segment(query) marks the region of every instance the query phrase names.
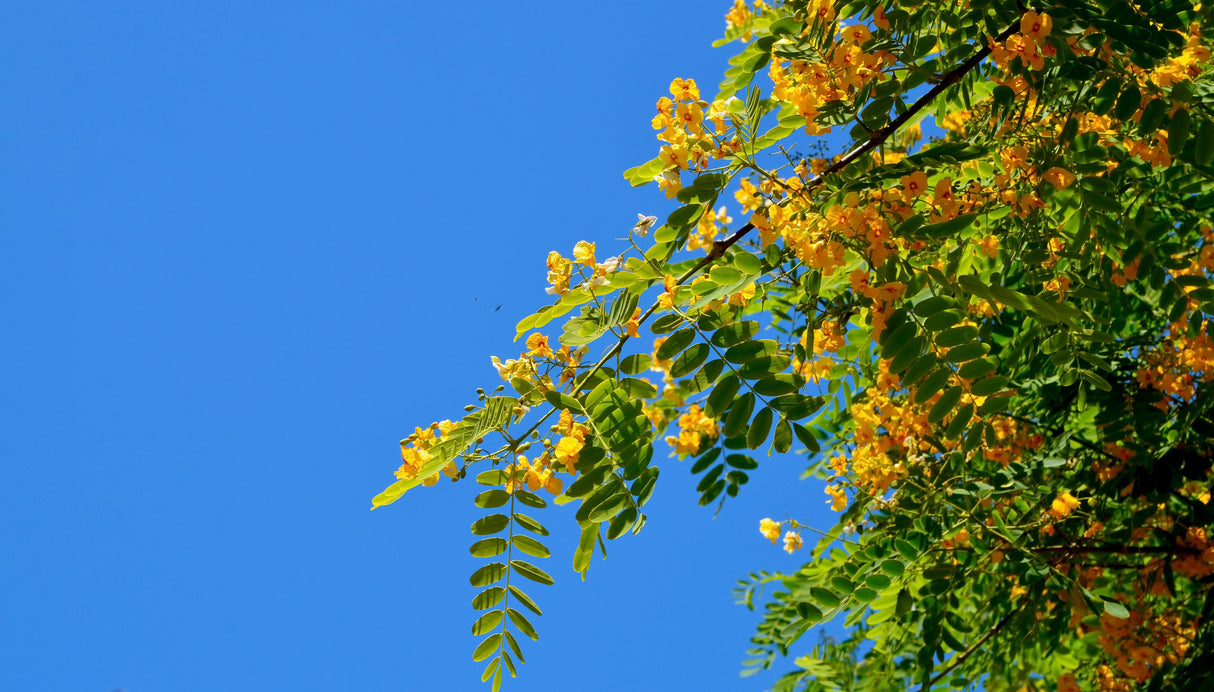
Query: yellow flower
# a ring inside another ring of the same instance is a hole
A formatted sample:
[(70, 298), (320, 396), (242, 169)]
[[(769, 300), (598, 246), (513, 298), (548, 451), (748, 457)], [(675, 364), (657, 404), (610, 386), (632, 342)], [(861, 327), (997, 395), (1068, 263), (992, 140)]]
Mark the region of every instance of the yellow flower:
[(755, 284), (751, 283), (740, 291), (729, 296), (727, 301), (729, 305), (737, 307), (745, 307), (748, 302), (754, 297), (756, 290)]
[(687, 79), (675, 78), (670, 85), (670, 92), (677, 100), (684, 101), (695, 101), (699, 100), (700, 94), (697, 85), (693, 79)]
[(639, 337), (639, 319), (641, 315), (641, 311), (640, 308), (636, 308), (633, 314), (627, 322), (625, 326), (625, 331), (628, 336), (633, 337)]
[(978, 241), (983, 253), (990, 258), (994, 258), (998, 255), (999, 242), (997, 237), (992, 235), (984, 238), (980, 241)]
[(573, 253), (573, 257), (575, 261), (586, 266), (593, 266), (596, 264), (595, 257), (595, 243), (584, 241), (579, 241), (575, 246)]
[(848, 500), (845, 489), (842, 486), (832, 485), (825, 488), (826, 493), (832, 497), (831, 505), (831, 509), (836, 512), (844, 510), (847, 506)]
[(780, 535), (781, 523), (773, 521), (769, 518), (763, 518), (760, 523), (760, 531), (763, 536), (771, 541), (772, 544), (775, 545)]
[(1080, 501), (1068, 492), (1063, 492), (1051, 503), (1051, 507), (1048, 513), (1056, 519), (1065, 519), (1072, 511), (1080, 506)]
[(803, 541), (797, 532), (789, 531), (785, 533), (783, 540), (785, 551), (791, 554), (803, 546)]
[(1075, 181), (1075, 175), (1068, 170), (1058, 167), (1052, 167), (1045, 172), (1042, 177), (1057, 189), (1062, 190), (1070, 186)]
[(565, 436), (557, 444), (555, 448), (555, 458), (563, 463), (572, 462), (575, 464), (584, 445), (582, 440), (572, 436)]
[(548, 344), (547, 336), (539, 333), (533, 333), (526, 339), (527, 355), (535, 357), (552, 357), (553, 353)]

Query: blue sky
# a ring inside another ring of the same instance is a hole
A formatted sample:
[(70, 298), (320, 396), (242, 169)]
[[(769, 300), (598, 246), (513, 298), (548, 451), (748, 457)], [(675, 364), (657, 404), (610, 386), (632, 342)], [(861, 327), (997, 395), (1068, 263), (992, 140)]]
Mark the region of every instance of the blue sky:
[[(459, 416), (477, 388), (498, 385), (488, 356), (516, 357), (513, 324), (545, 302), (544, 257), (584, 239), (598, 242), (601, 256), (644, 213), (670, 209), (657, 188), (630, 189), (620, 174), (658, 151), (648, 120), (673, 76), (694, 77), (711, 93), (731, 52), (708, 47), (722, 33), (728, 2), (490, 3), (73, 3), (11, 2), (0, 30), (0, 190), (0, 308), (2, 331), (0, 550), (6, 583), (0, 598), (0, 688), (59, 690), (462, 690), (478, 688), (481, 665), (472, 662), (470, 523), (478, 516), (472, 483), (417, 489), (391, 507), (369, 513), (370, 497), (394, 479), (398, 441), (417, 425)], [(575, 541), (571, 511), (545, 510), (554, 556), (543, 563), (558, 585), (530, 589), (547, 614), (534, 620), (542, 639), (523, 643), (528, 662), (509, 690), (762, 689), (773, 677), (737, 679), (756, 614), (732, 604), (729, 590), (748, 570), (793, 568), (800, 563), (762, 540), (756, 528), (764, 515), (830, 522), (819, 483), (795, 483), (803, 458), (765, 459), (749, 486), (716, 517), (696, 505), (695, 478), (660, 450), (661, 479), (644, 533), (616, 542), (583, 584), (568, 564)]]

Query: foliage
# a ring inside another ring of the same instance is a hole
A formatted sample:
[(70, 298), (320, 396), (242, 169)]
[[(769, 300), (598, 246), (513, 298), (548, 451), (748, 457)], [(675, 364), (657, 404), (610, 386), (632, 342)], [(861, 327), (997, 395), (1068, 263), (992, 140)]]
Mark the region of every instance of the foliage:
[[(728, 14), (725, 40), (741, 46), (711, 102), (691, 80), (675, 79), (653, 122), (660, 144), (658, 157), (624, 173), (635, 186), (653, 182), (679, 204), (661, 226), (642, 216), (624, 253), (599, 263), (594, 243), (579, 241), (568, 259), (553, 251), (547, 261), (553, 302), (517, 325), (527, 352), (496, 366), (511, 394), (484, 394), (461, 421), (433, 424), (403, 440), (399, 480), (373, 501), (387, 505), (411, 487), (484, 466), (473, 556), (493, 560), (475, 571), (476, 653), (494, 687), (524, 659), (515, 634), (538, 637), (527, 615), (542, 612), (517, 578), (550, 585), (553, 577), (520, 557), (547, 558), (543, 525), (520, 510), (543, 510), (542, 490), (576, 506), (582, 533), (572, 564), (583, 575), (608, 540), (641, 530), (658, 475), (653, 448), (660, 438), (700, 476), (701, 505), (725, 502), (745, 485), (759, 455), (805, 447), (839, 517), (794, 574), (754, 574), (739, 585), (739, 601), (765, 613), (744, 666), (753, 671), (795, 657), (777, 689), (879, 689), (983, 686), (987, 689), (1200, 689), (1214, 638), (1210, 488), (1214, 425), (1214, 351), (1206, 317), (1214, 313), (1214, 167), (1214, 80), (1202, 31), (1209, 11), (1186, 0), (1054, 0), (1027, 7), (1002, 0), (957, 2), (788, 0), (778, 7), (737, 1)], [(766, 519), (759, 530), (791, 552), (801, 548), (806, 526)], [(848, 641), (806, 645), (805, 632), (835, 617), (850, 627)], [(737, 226), (718, 203), (732, 192), (749, 219)], [(562, 318), (556, 349), (540, 330)], [(830, 155), (822, 142), (845, 141), (844, 154)]]

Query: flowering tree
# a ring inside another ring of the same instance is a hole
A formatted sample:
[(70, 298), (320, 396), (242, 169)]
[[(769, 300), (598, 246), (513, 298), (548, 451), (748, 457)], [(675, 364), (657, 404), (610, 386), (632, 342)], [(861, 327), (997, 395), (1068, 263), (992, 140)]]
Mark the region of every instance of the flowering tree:
[[(496, 366), (505, 384), (473, 405), (463, 420), (431, 424), (402, 440), (398, 480), (372, 501), (388, 505), (414, 486), (474, 475), (485, 516), (473, 525), (472, 555), (489, 561), (474, 572), (476, 652), (495, 688), (523, 659), (518, 633), (534, 639), (538, 606), (522, 585), (554, 582), (531, 558), (546, 558), (543, 492), (575, 505), (581, 535), (572, 566), (584, 574), (597, 545), (642, 528), (659, 473), (653, 447), (662, 441), (701, 478), (701, 504), (723, 503), (745, 484), (758, 456), (805, 447), (840, 520), (833, 528), (764, 519), (760, 533), (792, 553), (813, 537), (805, 566), (791, 574), (754, 574), (738, 592), (743, 602), (764, 612), (745, 665), (758, 670), (796, 656), (779, 689), (890, 689), (982, 685), (988, 689), (1203, 689), (1214, 636), (1211, 468), (1214, 457), (1214, 349), (1206, 318), (1214, 313), (1214, 77), (1201, 31), (1209, 11), (1186, 0), (1046, 0), (1030, 7), (1003, 0), (926, 3), (916, 0), (788, 0), (775, 6), (737, 0), (727, 16), (726, 42), (742, 45), (711, 100), (692, 80), (676, 79), (657, 105), (658, 157), (624, 173), (635, 186), (653, 182), (680, 205), (661, 223), (644, 215), (609, 260), (588, 240), (546, 260), (553, 302), (517, 324), (527, 351)], [(843, 619), (851, 638), (828, 646), (804, 644), (805, 632), (831, 618)], [(811, 138), (830, 133), (847, 144), (837, 156)], [(746, 222), (735, 223), (719, 203), (732, 194)], [(563, 321), (555, 340), (540, 330)]]

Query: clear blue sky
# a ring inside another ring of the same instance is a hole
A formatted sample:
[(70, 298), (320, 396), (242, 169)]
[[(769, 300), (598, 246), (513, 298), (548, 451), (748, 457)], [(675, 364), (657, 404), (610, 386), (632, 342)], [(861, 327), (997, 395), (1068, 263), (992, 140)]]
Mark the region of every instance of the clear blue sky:
[[(0, 570), (0, 690), (464, 690), (480, 688), (468, 575), (482, 562), (469, 557), (472, 483), (414, 490), (394, 506), (369, 513), (370, 497), (394, 479), (398, 439), (433, 420), (458, 417), (477, 386), (497, 386), (488, 356), (516, 357), (513, 323), (545, 302), (544, 255), (587, 238), (606, 250), (644, 213), (670, 209), (657, 188), (630, 189), (620, 174), (658, 151), (649, 120), (673, 76), (694, 77), (711, 93), (731, 52), (708, 47), (723, 31), (728, 2), (336, 3), (278, 2), (70, 3), (9, 2), (0, 29), (0, 316), (0, 461)], [(763, 516), (829, 519), (820, 483), (795, 483), (803, 458), (766, 459), (748, 487), (717, 516), (696, 506), (695, 478), (659, 451), (663, 474), (642, 536), (618, 540), (583, 585), (571, 568), (572, 512), (545, 511), (555, 557), (543, 562), (558, 584), (530, 590), (546, 611), (513, 690), (762, 689), (773, 677), (737, 678), (756, 615), (732, 604), (729, 589), (747, 571), (799, 565), (757, 534)]]

